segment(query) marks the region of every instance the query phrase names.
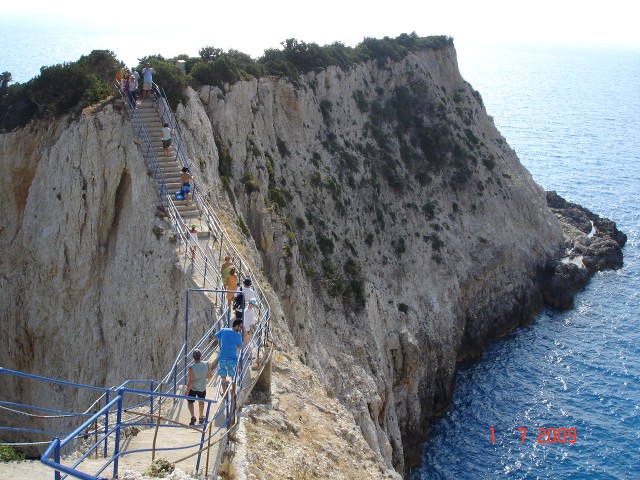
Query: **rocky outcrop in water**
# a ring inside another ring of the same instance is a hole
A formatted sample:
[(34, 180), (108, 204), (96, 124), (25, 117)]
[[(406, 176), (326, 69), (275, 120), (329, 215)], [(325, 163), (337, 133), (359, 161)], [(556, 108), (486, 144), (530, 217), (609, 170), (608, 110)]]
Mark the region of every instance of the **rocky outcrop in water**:
[(595, 272), (608, 269), (620, 269), (623, 264), (623, 258), (622, 247), (626, 244), (627, 236), (617, 229), (615, 222), (600, 216), (583, 207), (565, 200), (555, 192), (547, 192), (547, 204), (559, 220), (565, 233), (566, 243), (566, 255), (559, 263), (555, 265), (546, 282), (545, 295), (545, 302), (554, 308), (565, 309), (573, 307), (573, 299), (577, 291), (584, 287), (590, 278)]

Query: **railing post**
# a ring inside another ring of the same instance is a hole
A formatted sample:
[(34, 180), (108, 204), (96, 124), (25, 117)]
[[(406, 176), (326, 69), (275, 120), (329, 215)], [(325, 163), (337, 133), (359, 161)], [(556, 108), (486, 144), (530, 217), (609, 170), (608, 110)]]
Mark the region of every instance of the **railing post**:
[(177, 390), (177, 365), (174, 365), (173, 372), (173, 394), (176, 394)]
[[(155, 398), (153, 394), (150, 394), (150, 415), (153, 415), (154, 413), (154, 398)], [(153, 392), (154, 390), (153, 386), (154, 382), (152, 379), (150, 382), (150, 392)], [(151, 423), (152, 421), (152, 417), (150, 417), (149, 422)]]
[[(61, 457), (60, 450), (60, 441), (58, 437), (55, 437), (54, 440), (55, 445), (54, 454), (54, 461), (58, 464), (60, 464)], [(60, 471), (56, 470), (55, 469), (55, 474), (54, 479), (57, 480), (61, 480), (61, 475)]]
[(122, 418), (122, 410), (124, 389), (119, 389), (118, 392), (117, 412), (116, 423), (116, 434), (114, 452), (113, 459), (114, 457), (114, 463), (113, 478), (118, 478), (119, 455), (120, 451), (121, 422)]
[[(224, 229), (221, 233), (219, 253), (219, 257), (218, 262), (221, 263), (222, 263), (223, 258), (222, 257), (223, 248), (224, 238)], [(225, 286), (227, 285), (223, 285), (223, 289)]]
[[(104, 444), (104, 450), (103, 457), (106, 458), (108, 454), (108, 440), (109, 442), (108, 436), (106, 436), (109, 429), (109, 414), (108, 409), (105, 413), (104, 430), (105, 439)], [(110, 391), (107, 391), (106, 394), (105, 403), (105, 407), (110, 401)]]
[(266, 312), (267, 316), (266, 315), (265, 334), (264, 343), (266, 349), (266, 345), (269, 339), (269, 324), (270, 314), (270, 310), (268, 307)]
[[(203, 432), (202, 432), (199, 452), (197, 456), (196, 464), (195, 469), (196, 472), (199, 471), (202, 453), (205, 437), (207, 430), (207, 428), (203, 428)], [(205, 418), (210, 421), (209, 417), (211, 405), (211, 402), (207, 402), (207, 407), (206, 411)], [(207, 454), (208, 456), (209, 452), (207, 449)], [(209, 429), (211, 429), (211, 426), (209, 426)]]
[(208, 258), (205, 253), (204, 259), (205, 259), (204, 269), (203, 280), (203, 289), (206, 289), (207, 270), (208, 268)]
[[(184, 352), (184, 371), (187, 372), (187, 367), (188, 359), (187, 361), (188, 349), (188, 327), (189, 297), (189, 289), (186, 292), (186, 301), (185, 324), (185, 329)], [(185, 385), (187, 384), (187, 380), (185, 377)]]

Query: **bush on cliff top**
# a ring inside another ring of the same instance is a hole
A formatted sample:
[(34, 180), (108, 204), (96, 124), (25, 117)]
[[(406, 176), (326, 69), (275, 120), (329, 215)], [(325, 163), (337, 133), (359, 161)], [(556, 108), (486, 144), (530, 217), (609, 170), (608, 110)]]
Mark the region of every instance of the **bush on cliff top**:
[[(138, 72), (147, 60), (151, 62), (155, 70), (154, 81), (163, 87), (172, 108), (184, 99), (184, 88), (188, 81), (195, 85), (215, 85), (219, 87), (252, 77), (260, 78), (266, 75), (284, 76), (297, 83), (300, 74), (334, 65), (344, 68), (361, 61), (376, 60), (383, 62), (388, 58), (398, 61), (411, 52), (426, 49), (440, 49), (453, 45), (453, 38), (446, 36), (419, 37), (416, 33), (402, 34), (394, 39), (386, 36), (382, 39), (366, 38), (353, 49), (339, 42), (323, 46), (294, 39), (288, 39), (281, 43), (283, 49), (267, 49), (262, 57), (254, 60), (248, 55), (233, 49), (226, 52), (210, 46), (204, 47), (199, 51), (199, 58), (182, 55), (169, 59), (156, 55), (139, 59)], [(77, 61), (41, 68), (41, 74), (24, 84), (8, 85), (11, 80), (11, 72), (3, 72), (0, 87), (0, 132), (25, 126), (31, 119), (43, 117), (48, 114), (59, 115), (82, 109), (87, 105), (102, 100), (115, 93), (114, 81), (117, 70), (124, 65), (109, 50), (94, 50), (91, 54), (83, 56)], [(177, 59), (184, 60), (188, 77), (184, 77), (175, 65)]]
[(119, 63), (112, 52), (105, 50), (95, 50), (88, 55), (84, 55), (76, 62), (60, 64), (41, 68), (40, 74), (28, 82), (3, 88), (3, 94), (0, 100), (0, 131), (5, 131), (26, 125), (31, 119), (49, 114), (58, 115), (83, 108), (87, 105), (108, 97), (112, 92), (111, 84), (115, 76)]

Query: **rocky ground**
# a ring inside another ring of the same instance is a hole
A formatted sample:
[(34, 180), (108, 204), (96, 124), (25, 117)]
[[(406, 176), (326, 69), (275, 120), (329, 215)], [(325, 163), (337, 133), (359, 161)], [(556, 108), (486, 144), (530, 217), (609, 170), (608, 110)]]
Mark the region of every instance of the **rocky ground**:
[(330, 398), (314, 373), (297, 358), (295, 352), (275, 352), (272, 391), (270, 398), (254, 395), (253, 403), (244, 408), (238, 430), (234, 436), (234, 456), (223, 467), (224, 478), (256, 480), (277, 479), (297, 480), (302, 479), (400, 479), (400, 475), (385, 468), (379, 456), (373, 453), (365, 441), (350, 412), (335, 399)]

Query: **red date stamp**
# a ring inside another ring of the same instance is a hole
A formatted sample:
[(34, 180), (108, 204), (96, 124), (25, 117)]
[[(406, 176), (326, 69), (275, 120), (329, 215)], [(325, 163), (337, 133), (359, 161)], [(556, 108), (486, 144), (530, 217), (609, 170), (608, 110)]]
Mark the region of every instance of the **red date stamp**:
[[(567, 428), (550, 428), (538, 427), (537, 444), (544, 444), (548, 443), (553, 444), (557, 443), (564, 444), (566, 443), (573, 444), (577, 442), (577, 431), (575, 427)], [(527, 428), (523, 427), (518, 427), (517, 430), (520, 431), (521, 437), (521, 443), (524, 443), (527, 435)], [(492, 426), (490, 429), (491, 433), (491, 443), (495, 444), (495, 430)]]

